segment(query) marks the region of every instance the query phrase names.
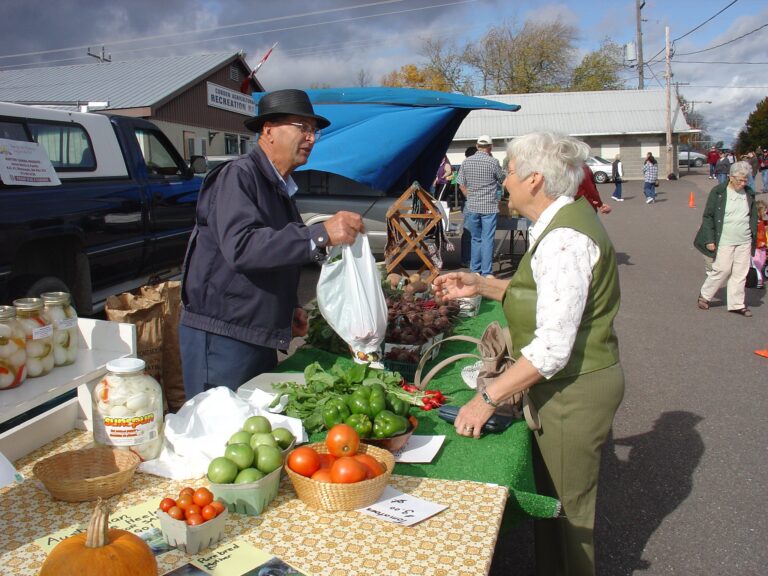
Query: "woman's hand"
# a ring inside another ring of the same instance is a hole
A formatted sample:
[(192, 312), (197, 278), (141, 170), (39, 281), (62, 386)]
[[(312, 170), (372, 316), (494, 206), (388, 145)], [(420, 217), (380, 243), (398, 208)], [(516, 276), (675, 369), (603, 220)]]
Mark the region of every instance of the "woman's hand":
[(494, 412), (494, 407), (486, 403), (479, 394), (474, 396), (471, 400), (460, 409), (454, 423), (457, 434), (470, 437), (479, 438), (481, 434), (483, 425), (491, 416)]
[(438, 296), (444, 300), (476, 296), (479, 292), (479, 282), (482, 281), (482, 277), (476, 274), (464, 272), (454, 272), (441, 275), (435, 278), (433, 282), (435, 296)]
[(306, 312), (303, 308), (298, 307), (294, 309), (294, 313), (292, 321), (292, 337), (301, 337), (306, 336), (308, 329), (308, 316)]
[(714, 252), (716, 248), (716, 244), (714, 243), (709, 243), (704, 246), (708, 249), (707, 250)]

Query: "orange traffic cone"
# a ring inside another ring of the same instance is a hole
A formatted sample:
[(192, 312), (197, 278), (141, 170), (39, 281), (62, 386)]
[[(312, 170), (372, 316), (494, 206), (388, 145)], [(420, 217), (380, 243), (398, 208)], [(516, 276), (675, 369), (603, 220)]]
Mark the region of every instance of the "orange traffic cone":
[(693, 191), (691, 191), (689, 197), (689, 202), (688, 204), (690, 208), (695, 208), (695, 196)]
[(768, 358), (768, 347), (764, 348), (766, 349), (755, 350), (754, 353), (760, 356)]

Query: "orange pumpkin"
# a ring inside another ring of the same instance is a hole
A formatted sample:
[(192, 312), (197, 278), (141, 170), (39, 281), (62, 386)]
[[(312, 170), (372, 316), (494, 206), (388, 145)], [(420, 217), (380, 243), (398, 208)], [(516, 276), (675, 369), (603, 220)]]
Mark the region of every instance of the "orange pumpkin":
[(109, 514), (108, 506), (99, 499), (92, 515), (86, 532), (69, 537), (62, 541), (52, 550), (41, 568), (39, 576), (86, 576), (90, 575), (129, 576), (158, 576), (157, 562), (151, 550), (144, 540), (129, 531), (108, 528)]

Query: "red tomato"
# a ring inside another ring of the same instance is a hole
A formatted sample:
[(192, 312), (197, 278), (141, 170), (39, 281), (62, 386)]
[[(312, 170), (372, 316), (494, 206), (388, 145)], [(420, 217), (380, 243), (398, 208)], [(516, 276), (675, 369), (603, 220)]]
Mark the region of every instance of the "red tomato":
[(365, 480), (368, 472), (368, 468), (360, 462), (351, 457), (344, 456), (339, 458), (334, 464), (331, 469), (331, 480), (335, 483), (353, 483)]
[(191, 526), (193, 526), (201, 524), (205, 522), (205, 519), (199, 514), (195, 514), (188, 516), (186, 519), (186, 523)]
[(191, 487), (185, 487), (180, 491), (179, 496), (183, 496), (185, 494), (189, 494), (191, 497), (194, 493), (194, 489)]
[(180, 508), (177, 506), (173, 506), (167, 511), (168, 515), (177, 520), (183, 520), (184, 518), (184, 511)]
[(219, 513), (213, 505), (209, 504), (202, 508), (201, 513), (202, 516), (206, 521), (215, 518)]
[(191, 495), (187, 494), (183, 494), (176, 500), (176, 505), (183, 510), (185, 510), (194, 504)]
[(169, 509), (175, 506), (176, 506), (176, 501), (171, 498), (164, 498), (160, 503), (159, 507), (162, 511), (167, 513)]
[(353, 456), (355, 455), (359, 446), (360, 440), (358, 433), (350, 426), (346, 424), (338, 424), (329, 429), (326, 439), (326, 444), (330, 453), (336, 457)]
[(320, 461), (320, 469), (330, 469), (337, 458), (333, 454), (319, 453)]
[(191, 504), (193, 505), (188, 506), (184, 511), (186, 519), (193, 515), (200, 515), (201, 513), (201, 507), (195, 504)]
[(320, 467), (320, 456), (315, 450), (307, 446), (302, 446), (295, 449), (289, 454), (287, 462), (289, 467), (295, 472), (306, 477), (311, 477)]
[(330, 468), (319, 468), (310, 478), (317, 481), (331, 483), (332, 481)]
[(217, 514), (217, 515), (222, 513), (226, 508), (225, 504), (217, 500), (215, 500), (211, 502), (210, 506), (214, 508), (216, 510)]
[(374, 478), (380, 475), (384, 472), (384, 468), (381, 463), (369, 454), (356, 454), (353, 458), (364, 465), (367, 469), (368, 472), (367, 479)]
[(194, 503), (202, 508), (210, 504), (213, 500), (213, 494), (208, 488), (202, 487), (196, 490), (192, 496)]

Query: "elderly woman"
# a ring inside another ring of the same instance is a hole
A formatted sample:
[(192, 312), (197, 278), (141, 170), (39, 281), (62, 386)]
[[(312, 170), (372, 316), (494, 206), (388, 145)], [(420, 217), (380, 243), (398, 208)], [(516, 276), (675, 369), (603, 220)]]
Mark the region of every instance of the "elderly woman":
[(593, 529), (600, 453), (623, 395), (624, 380), (613, 322), (620, 303), (619, 282), (614, 249), (607, 234), (590, 204), (584, 199), (574, 200), (589, 150), (580, 140), (544, 131), (516, 138), (507, 148), (507, 175), (504, 185), (510, 196), (510, 207), (535, 223), (529, 232), (530, 246), (511, 281), (491, 279), (465, 272), (451, 273), (435, 278), (436, 289), (442, 297), (451, 298), (479, 295), (501, 301), (509, 326), (516, 361), (512, 368), (490, 383), (460, 410), (455, 422), (457, 433), (478, 438), (481, 428), (499, 404), (519, 391), (528, 390), (530, 400), (538, 410), (541, 429), (535, 432), (534, 469), (538, 492), (558, 498), (563, 506), (560, 518), (536, 522), (537, 574), (594, 574)]
[(702, 285), (698, 299), (698, 308), (708, 310), (712, 299), (720, 287), (727, 282), (727, 306), (729, 311), (747, 317), (752, 317), (752, 312), (745, 304), (745, 282), (756, 246), (757, 232), (757, 213), (755, 205), (754, 191), (747, 185), (749, 175), (752, 169), (748, 162), (740, 161), (730, 165), (728, 181), (717, 185), (711, 190), (702, 217), (702, 223), (695, 237), (694, 246), (708, 258), (714, 258), (711, 271)]

